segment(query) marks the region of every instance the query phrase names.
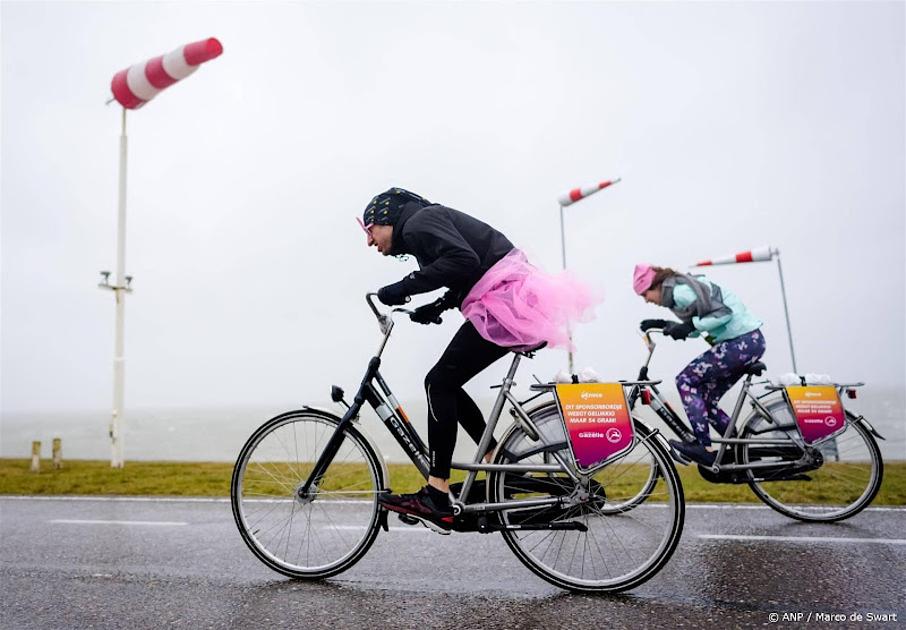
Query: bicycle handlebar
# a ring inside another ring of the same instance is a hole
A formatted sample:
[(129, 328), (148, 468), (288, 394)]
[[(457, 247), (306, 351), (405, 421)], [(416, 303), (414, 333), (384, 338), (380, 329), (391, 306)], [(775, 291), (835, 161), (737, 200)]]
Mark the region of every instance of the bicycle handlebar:
[[(366, 302), (372, 311), (378, 321), (382, 333), (386, 335), (392, 327), (392, 317), (393, 313), (403, 313), (411, 317), (415, 314), (414, 310), (397, 307), (392, 308), (388, 313), (381, 313), (374, 301), (378, 294), (375, 292), (370, 292), (365, 295)], [(438, 324), (442, 323), (439, 317), (433, 322)], [(405, 302), (409, 302), (411, 298), (407, 297)]]
[(642, 330), (640, 329), (640, 333), (644, 340), (646, 346), (649, 350), (649, 354), (653, 353), (653, 349), (657, 345), (651, 337), (651, 332), (656, 332), (664, 334), (662, 327), (651, 327), (646, 330)]

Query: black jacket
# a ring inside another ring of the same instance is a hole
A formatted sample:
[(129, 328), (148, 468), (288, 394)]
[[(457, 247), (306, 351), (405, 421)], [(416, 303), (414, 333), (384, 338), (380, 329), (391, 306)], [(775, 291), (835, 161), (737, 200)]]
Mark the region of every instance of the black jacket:
[(483, 274), (514, 248), (513, 244), (500, 232), (488, 225), (462, 212), (440, 205), (421, 207), (410, 203), (403, 211), (393, 230), (391, 255), (412, 254), (417, 259), (420, 269), (410, 274), (396, 285), (405, 296), (429, 292), (442, 287), (448, 287), (451, 291), (444, 297), (449, 307), (458, 306)]

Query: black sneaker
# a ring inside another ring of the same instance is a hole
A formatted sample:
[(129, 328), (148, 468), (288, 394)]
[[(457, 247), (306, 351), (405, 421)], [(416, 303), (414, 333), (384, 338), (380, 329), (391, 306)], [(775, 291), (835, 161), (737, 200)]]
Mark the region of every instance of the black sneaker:
[(708, 450), (700, 444), (696, 443), (692, 444), (675, 440), (669, 440), (670, 445), (683, 457), (687, 459), (707, 467), (713, 466), (716, 454)]
[(396, 495), (390, 494), (382, 495), (379, 499), (379, 503), (387, 509), (405, 516), (404, 522), (414, 519), (437, 533), (449, 534), (454, 522), (454, 517), (448, 496), (444, 493), (429, 486), (425, 486), (416, 493)]

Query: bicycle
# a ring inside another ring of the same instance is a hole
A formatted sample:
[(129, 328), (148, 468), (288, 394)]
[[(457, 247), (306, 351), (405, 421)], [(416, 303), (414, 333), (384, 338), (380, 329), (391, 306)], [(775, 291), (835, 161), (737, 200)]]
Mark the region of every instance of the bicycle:
[[(826, 386), (806, 387), (804, 380), (794, 387), (773, 384), (770, 380), (752, 382), (766, 371), (766, 365), (759, 361), (748, 367), (726, 431), (723, 435), (712, 440), (718, 447), (713, 466), (697, 465), (703, 479), (713, 483), (747, 484), (758, 498), (777, 512), (801, 521), (818, 522), (841, 521), (858, 513), (870, 504), (879, 490), (883, 476), (883, 461), (875, 438), (884, 439), (864, 417), (844, 408), (841, 396), (845, 391), (849, 398), (856, 398), (856, 389), (865, 383), (834, 383)], [(697, 440), (689, 428), (654, 385), (634, 385), (627, 398), (631, 409), (640, 401), (651, 408), (677, 437), (690, 444)], [(803, 418), (799, 404), (803, 395), (824, 398), (816, 409), (831, 409), (836, 401), (839, 405), (839, 415), (823, 414), (824, 418)], [(661, 328), (651, 328), (641, 334), (649, 353), (639, 373), (639, 381), (647, 381), (649, 367), (656, 345), (650, 334), (656, 332), (664, 333)], [(739, 421), (746, 399), (750, 402), (751, 410), (744, 420)], [(672, 448), (673, 458), (684, 464), (692, 463)], [(806, 435), (814, 426), (802, 423), (818, 423), (820, 431), (814, 435)], [(755, 386), (762, 386), (764, 391), (759, 394), (752, 393)], [(833, 389), (833, 396), (820, 389)]]
[[(679, 542), (684, 518), (684, 496), (664, 435), (633, 418), (631, 439), (623, 451), (590, 468), (581, 467), (574, 456), (556, 395), (558, 385), (539, 382), (531, 386), (535, 393), (521, 402), (511, 391), (520, 360), (533, 357), (542, 346), (513, 349), (513, 359), (498, 392), (487, 425), (471, 462), (453, 462), (453, 468), (467, 473), (464, 481), (451, 487), (455, 532), (500, 533), (519, 560), (537, 575), (560, 588), (584, 592), (615, 592), (633, 588), (651, 578), (666, 564)], [(340, 387), (332, 386), (331, 399), (346, 408), (342, 416), (308, 406), (273, 417), (252, 434), (239, 453), (231, 481), (231, 505), (238, 530), (253, 554), (273, 570), (297, 579), (322, 579), (343, 572), (362, 558), (382, 529), (389, 531), (387, 510), (378, 503), (379, 494), (390, 491), (388, 470), (374, 442), (361, 430), (359, 412), (367, 402), (424, 477), (428, 476), (428, 450), (379, 371), (383, 354), (394, 326), (394, 314), (413, 314), (402, 307), (381, 314), (369, 292), (365, 299), (377, 320), (383, 339), (371, 360), (350, 405)], [(482, 461), (506, 403), (514, 420), (501, 437), (489, 464)], [(625, 406), (624, 387), (650, 384), (631, 382), (616, 386)], [(645, 510), (630, 510), (639, 499), (644, 488)], [(555, 399), (526, 405), (551, 392)]]

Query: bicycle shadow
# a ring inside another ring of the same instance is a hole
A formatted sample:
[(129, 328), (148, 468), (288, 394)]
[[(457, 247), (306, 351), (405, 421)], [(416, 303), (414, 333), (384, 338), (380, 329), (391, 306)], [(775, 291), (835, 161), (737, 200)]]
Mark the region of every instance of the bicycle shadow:
[[(516, 592), (470, 593), (437, 591), (435, 585), (424, 591), (362, 585), (351, 581), (297, 582), (290, 580), (274, 580), (250, 589), (241, 603), (237, 602), (238, 615), (234, 617), (236, 625), (261, 623), (264, 618), (274, 619), (274, 609), (281, 609), (309, 627), (383, 627), (448, 629), (477, 628), (547, 628), (580, 627), (588, 624), (589, 619), (608, 619), (612, 628), (652, 627), (652, 619), (663, 613), (669, 619), (687, 604), (649, 593), (646, 597), (631, 593), (613, 594), (584, 594), (557, 590), (543, 595), (520, 594)], [(519, 588), (518, 580), (513, 586)]]
[(489, 588), (469, 591), (458, 589), (438, 590), (436, 585), (420, 590), (413, 589), (411, 585), (405, 584), (394, 585), (390, 584), (379, 585), (342, 578), (332, 578), (316, 581), (305, 581), (288, 578), (271, 580), (250, 589), (261, 594), (307, 592), (329, 595), (341, 598), (354, 598), (358, 602), (364, 596), (379, 594), (406, 596), (431, 597), (439, 595), (455, 598), (504, 599), (521, 600), (551, 604), (579, 599), (587, 599), (592, 600), (603, 599), (630, 604), (637, 604), (649, 598), (631, 593), (588, 593), (572, 592), (545, 585), (550, 591), (536, 593), (500, 588)]

